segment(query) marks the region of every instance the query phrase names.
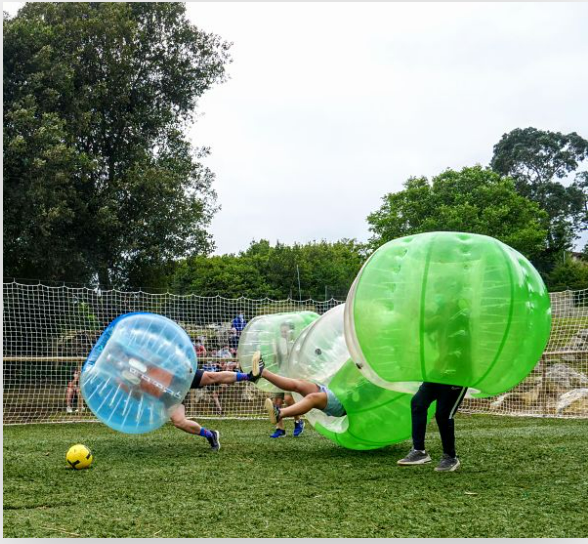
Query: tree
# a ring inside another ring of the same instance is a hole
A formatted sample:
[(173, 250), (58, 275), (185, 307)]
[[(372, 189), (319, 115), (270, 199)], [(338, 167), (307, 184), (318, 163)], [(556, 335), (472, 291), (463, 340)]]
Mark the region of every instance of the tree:
[(383, 197), (383, 203), (379, 210), (369, 215), (367, 220), (373, 233), (371, 244), (375, 248), (390, 240), (412, 234), (434, 231), (456, 231), (483, 234), (495, 237), (532, 259), (543, 251), (545, 244), (547, 214), (535, 203), (517, 193), (512, 178), (503, 178), (491, 170), (477, 166), (464, 168), (460, 171), (448, 170), (433, 178), (431, 183), (427, 178), (410, 178), (404, 185), (405, 189), (396, 193), (389, 193)]
[[(244, 296), (250, 298), (312, 298), (316, 300), (344, 297), (365, 259), (364, 247), (352, 240), (346, 240), (330, 243), (324, 241), (290, 246), (278, 243), (273, 247), (267, 240), (253, 241), (249, 248), (239, 254), (207, 257), (199, 256), (183, 260), (170, 277), (170, 288), (176, 292), (192, 292), (201, 296), (214, 296), (219, 295), (229, 298)], [(300, 279), (300, 293), (298, 289), (298, 275)]]
[(549, 290), (552, 291), (577, 290), (588, 289), (588, 263), (581, 260), (575, 259), (567, 256), (565, 261), (558, 262), (548, 276), (546, 283)]
[[(502, 136), (501, 140), (494, 146), (494, 153), (490, 164), (493, 170), (502, 175), (512, 177), (520, 194), (538, 203), (549, 214), (549, 222), (546, 253), (542, 260), (544, 268), (548, 269), (562, 252), (571, 248), (579, 230), (588, 227), (587, 204), (588, 200), (586, 172), (577, 172), (580, 165), (588, 156), (588, 142), (576, 133), (564, 134), (557, 132), (544, 131), (529, 127), (524, 129), (516, 129)], [(575, 181), (566, 187), (560, 180), (577, 173)]]
[(258, 269), (262, 270), (268, 284), (280, 297), (303, 298), (311, 298), (317, 300), (334, 297), (344, 298), (365, 259), (365, 248), (354, 240), (345, 239), (331, 243), (325, 241), (288, 245), (278, 243), (272, 248), (268, 241), (253, 242), (241, 256), (252, 260)]
[(279, 293), (275, 291), (267, 284), (262, 272), (250, 260), (234, 255), (224, 255), (222, 256), (195, 256), (182, 261), (174, 272), (170, 280), (170, 287), (173, 292), (180, 293), (192, 293), (202, 296), (214, 297), (218, 295), (228, 298), (237, 298), (243, 296), (248, 298), (279, 297)]
[(94, 277), (104, 284), (143, 284), (159, 280), (175, 259), (209, 251), (213, 244), (206, 228), (216, 208), (212, 173), (198, 162), (209, 150), (193, 150), (183, 133), (192, 118), (199, 97), (214, 84), (224, 81), (229, 45), (214, 34), (203, 33), (186, 19), (184, 4), (175, 2), (97, 3), (53, 3), (27, 3), (14, 18), (4, 18), (4, 201), (5, 275), (86, 281)]

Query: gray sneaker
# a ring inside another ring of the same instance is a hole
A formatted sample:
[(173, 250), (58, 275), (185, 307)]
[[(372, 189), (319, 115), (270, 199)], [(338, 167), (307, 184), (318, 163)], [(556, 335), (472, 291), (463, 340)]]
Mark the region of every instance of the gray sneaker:
[(403, 466), (420, 465), (425, 464), (431, 462), (431, 458), (427, 452), (423, 450), (416, 450), (412, 448), (406, 457), (398, 461), (397, 460), (397, 464)]
[(220, 443), (220, 432), (216, 430), (212, 430), (211, 433), (212, 434), (211, 438), (207, 438), (208, 441), (211, 447), (211, 451), (217, 452), (219, 451), (221, 446)]
[(456, 457), (452, 457), (447, 454), (443, 454), (443, 455), (438, 465), (434, 470), (440, 472), (451, 472), (457, 470), (460, 465), (460, 460)]

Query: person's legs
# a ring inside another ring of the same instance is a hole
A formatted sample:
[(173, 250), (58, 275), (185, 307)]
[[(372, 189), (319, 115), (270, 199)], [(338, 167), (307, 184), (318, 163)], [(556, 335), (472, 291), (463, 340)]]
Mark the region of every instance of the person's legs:
[(290, 392), (297, 392), (303, 397), (312, 393), (319, 391), (319, 387), (311, 382), (283, 377), (273, 373), (264, 368), (261, 375), (261, 376), (268, 381), (280, 389)]
[(414, 396), (411, 402), (412, 430), (413, 449), (421, 451), (425, 450), (425, 439), (427, 423), (427, 416), (429, 407), (437, 398), (437, 384), (424, 382)]
[(68, 385), (66, 391), (66, 406), (67, 412), (72, 412), (73, 410), (72, 402), (74, 395), (75, 391), (75, 387), (72, 382), (68, 382)]
[(219, 395), (218, 391), (214, 388), (216, 386), (212, 386), (213, 388), (211, 392), (211, 395), (218, 411), (218, 415), (222, 415), (222, 406), (219, 399)]
[(211, 445), (211, 447), (214, 451), (218, 451), (220, 448), (220, 444), (219, 440), (220, 434), (218, 431), (206, 429), (194, 421), (187, 419), (185, 413), (185, 406), (181, 403), (171, 415), (171, 420), (175, 427), (187, 433), (205, 437)]
[(467, 388), (459, 386), (443, 385), (440, 390), (437, 401), (436, 413), (435, 415), (441, 438), (444, 454), (453, 459), (456, 458), (455, 443), (454, 416), (466, 393)]
[(171, 420), (175, 427), (185, 432), (190, 434), (199, 435), (202, 428), (197, 422), (187, 419), (185, 415), (185, 406), (181, 403), (171, 415)]
[[(290, 394), (285, 394), (284, 399), (284, 401), (287, 405), (288, 406), (295, 404), (295, 401), (292, 395)], [(300, 416), (295, 416), (294, 418), (295, 422), (300, 420)]]
[(307, 395), (299, 401), (291, 405), (284, 408), (280, 411), (281, 419), (288, 417), (294, 417), (303, 415), (315, 408), (323, 410), (326, 406), (328, 401), (327, 394), (319, 391)]
[(205, 371), (201, 379), (200, 384), (202, 386), (216, 384), (230, 384), (234, 383), (238, 381), (247, 381), (247, 374), (230, 371), (211, 372)]
[(413, 447), (406, 457), (398, 461), (397, 464), (405, 466), (424, 464), (432, 460), (425, 450), (425, 440), (427, 421), (428, 408), (436, 399), (437, 392), (436, 388), (437, 384), (425, 382), (419, 388), (417, 392), (411, 400), (412, 434)]
[[(294, 416), (294, 427), (293, 436), (296, 437), (300, 436), (304, 430), (304, 422), (300, 416)], [(295, 405), (295, 400), (291, 394), (286, 394), (284, 399), (288, 406)], [(281, 420), (277, 423), (283, 425), (283, 421)]]
[(321, 391), (316, 385), (316, 392), (308, 393), (304, 398), (292, 405), (278, 410), (273, 404), (271, 399), (266, 399), (266, 408), (270, 416), (270, 419), (274, 424), (287, 417), (291, 417), (303, 415), (315, 408), (323, 410), (327, 406), (328, 398), (326, 393)]
[[(263, 377), (271, 383), (279, 388), (289, 392), (296, 392), (304, 397), (320, 391), (318, 386), (310, 382), (282, 377), (265, 369), (260, 352), (256, 352), (253, 356), (252, 363), (251, 379), (255, 380), (259, 377)], [(296, 405), (295, 401), (291, 394), (287, 393), (281, 393), (273, 397), (273, 407), (266, 404), (266, 408), (273, 412), (274, 406), (278, 413), (282, 411), (282, 407), (285, 401), (289, 407)], [(304, 423), (298, 414), (292, 414), (295, 419), (295, 426), (293, 436), (297, 437), (304, 431)], [(285, 435), (285, 429), (283, 420), (279, 417), (276, 422), (276, 430), (271, 436), (275, 438)]]
[(76, 406), (76, 411), (81, 412), (85, 411), (83, 398), (81, 394), (80, 388), (76, 386), (72, 400), (72, 404)]
[[(276, 424), (276, 431), (270, 436), (273, 438), (277, 438), (285, 436), (285, 426), (283, 420), (279, 420)], [(279, 393), (273, 396), (272, 401), (274, 406), (281, 410), (283, 406), (285, 398), (285, 393)]]

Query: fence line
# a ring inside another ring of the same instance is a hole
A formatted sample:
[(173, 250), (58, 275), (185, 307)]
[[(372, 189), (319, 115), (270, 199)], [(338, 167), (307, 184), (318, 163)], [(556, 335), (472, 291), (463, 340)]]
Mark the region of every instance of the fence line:
[[(4, 424), (85, 421), (93, 420), (93, 415), (86, 410), (78, 393), (74, 374), (107, 324), (120, 314), (137, 311), (147, 311), (165, 315), (180, 324), (194, 340), (201, 339), (207, 354), (199, 359), (210, 370), (234, 367), (234, 350), (238, 341), (231, 326), (234, 317), (242, 313), (247, 321), (258, 315), (280, 312), (311, 310), (320, 314), (345, 301), (334, 299), (324, 301), (287, 299), (283, 300), (211, 297), (165, 293), (152, 294), (141, 291), (95, 290), (85, 287), (30, 285), (11, 282), (3, 284), (3, 331)], [(462, 409), (467, 412), (548, 417), (588, 417), (588, 290), (551, 293), (553, 325), (549, 342), (541, 360), (527, 379), (509, 393), (488, 399), (466, 399)], [(265, 396), (252, 384), (241, 382), (230, 386), (213, 386), (190, 392), (187, 401), (187, 412), (190, 417), (256, 418), (264, 416), (263, 403)]]

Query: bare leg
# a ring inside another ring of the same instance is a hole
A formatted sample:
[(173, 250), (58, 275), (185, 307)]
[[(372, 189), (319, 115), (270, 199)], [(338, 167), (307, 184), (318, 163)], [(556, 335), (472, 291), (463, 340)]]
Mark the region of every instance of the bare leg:
[(312, 393), (306, 396), (298, 402), (290, 406), (281, 409), (280, 414), (281, 419), (288, 417), (293, 417), (303, 415), (310, 411), (312, 408), (324, 409), (326, 406), (328, 401), (326, 393), (322, 392)]
[(84, 411), (84, 407), (83, 398), (79, 387), (76, 388), (77, 398), (77, 408), (79, 412), (80, 412)]
[[(282, 409), (284, 401), (283, 397), (277, 396), (272, 399), (275, 406), (281, 409)], [(283, 420), (281, 420), (276, 423), (276, 429), (280, 430), (285, 431), (285, 426)]]
[(197, 423), (191, 420), (188, 420), (185, 415), (185, 406), (181, 403), (171, 416), (171, 420), (175, 427), (180, 429), (187, 433), (197, 435), (199, 434), (202, 427)]
[(200, 384), (202, 386), (213, 384), (231, 384), (236, 382), (237, 377), (237, 373), (231, 371), (211, 372), (206, 371), (203, 375)]
[(219, 399), (218, 394), (216, 391), (212, 391), (212, 396), (218, 410), (220, 416), (222, 413), (222, 404), (221, 406)]
[(75, 389), (71, 384), (71, 381), (68, 385), (66, 392), (66, 405), (68, 408), (72, 408), (71, 403)]
[[(288, 406), (291, 406), (295, 404), (295, 401), (292, 395), (288, 394), (286, 394), (284, 399)], [(299, 416), (295, 416), (294, 418), (295, 422), (300, 421), (301, 417)], [(283, 424), (283, 423), (282, 421), (278, 422)]]
[(296, 392), (305, 397), (306, 396), (321, 390), (317, 385), (307, 381), (287, 378), (278, 375), (264, 369), (262, 373), (262, 377), (279, 388), (285, 391)]

